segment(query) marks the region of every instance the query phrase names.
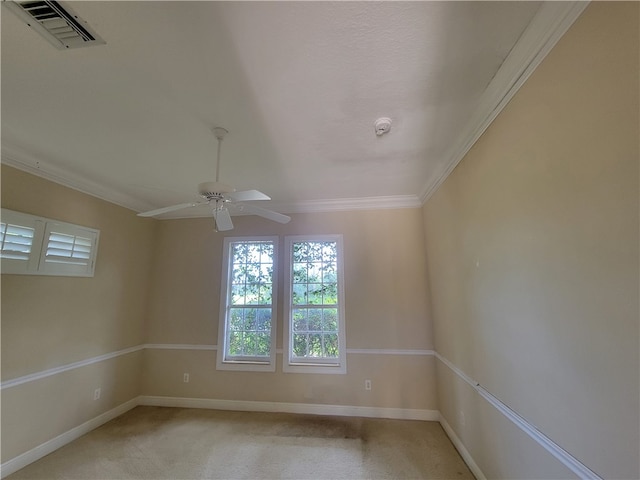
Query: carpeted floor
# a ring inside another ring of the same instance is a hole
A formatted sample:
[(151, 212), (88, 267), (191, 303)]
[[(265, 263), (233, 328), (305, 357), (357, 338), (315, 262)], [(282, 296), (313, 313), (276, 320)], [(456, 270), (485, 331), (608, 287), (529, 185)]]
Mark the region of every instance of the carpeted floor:
[(138, 407), (8, 477), (9, 480), (27, 479), (351, 479), (473, 479), (472, 475), (438, 423), (434, 422), (301, 415), (274, 413), (234, 412), (198, 409)]

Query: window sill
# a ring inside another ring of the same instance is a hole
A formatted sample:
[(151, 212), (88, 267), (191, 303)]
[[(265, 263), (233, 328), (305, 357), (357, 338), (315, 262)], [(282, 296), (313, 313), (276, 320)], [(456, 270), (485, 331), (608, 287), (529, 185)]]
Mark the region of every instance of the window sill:
[(347, 374), (346, 363), (338, 364), (329, 364), (307, 363), (283, 363), (283, 371), (286, 373), (321, 374)]
[(218, 361), (216, 367), (217, 370), (237, 371), (271, 372), (275, 372), (275, 362), (267, 362), (245, 361)]

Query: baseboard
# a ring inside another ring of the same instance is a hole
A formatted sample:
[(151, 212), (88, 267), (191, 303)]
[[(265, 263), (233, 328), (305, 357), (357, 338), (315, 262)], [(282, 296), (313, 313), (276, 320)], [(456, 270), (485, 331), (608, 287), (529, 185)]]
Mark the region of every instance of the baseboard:
[(69, 430), (38, 446), (11, 459), (0, 465), (0, 478), (3, 478), (13, 473), (35, 461), (49, 454), (109, 421), (121, 415), (139, 404), (138, 396), (96, 417), (87, 421), (80, 425)]
[(487, 478), (476, 463), (471, 455), (465, 447), (463, 443), (442, 415), (440, 415), (439, 421), (454, 446), (477, 480), (487, 480)]
[[(36, 447), (11, 459), (0, 465), (0, 478), (3, 478), (36, 461), (139, 405), (243, 411), (293, 413), (306, 414), (380, 418), (431, 421), (441, 421), (440, 413), (436, 410), (353, 406), (275, 402), (244, 401), (198, 398), (171, 397), (161, 396), (139, 396), (128, 401), (51, 439)], [(479, 480), (486, 480), (478, 476)]]
[(344, 416), (380, 418), (434, 421), (438, 421), (440, 417), (438, 410), (392, 408), (384, 407), (367, 407), (357, 406), (272, 402), (227, 400), (200, 398), (169, 397), (164, 396), (142, 396), (138, 398), (139, 405), (227, 410), (265, 412), (273, 412)]

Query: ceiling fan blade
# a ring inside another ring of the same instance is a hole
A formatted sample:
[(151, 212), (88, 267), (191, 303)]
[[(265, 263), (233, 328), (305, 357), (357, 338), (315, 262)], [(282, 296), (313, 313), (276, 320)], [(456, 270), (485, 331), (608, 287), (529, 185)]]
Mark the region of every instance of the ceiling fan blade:
[(248, 191), (232, 192), (224, 195), (234, 201), (245, 201), (266, 200), (270, 200), (271, 198), (265, 194), (259, 191), (255, 190), (246, 190)]
[(277, 212), (253, 205), (247, 204), (239, 205), (239, 209), (246, 212), (263, 217), (276, 222), (284, 224), (288, 223), (292, 219), (289, 216), (281, 214)]
[(227, 208), (215, 209), (213, 213), (217, 231), (225, 231), (232, 230), (234, 226), (233, 225), (229, 212)]
[(208, 202), (188, 202), (190, 203), (185, 203), (161, 208), (145, 212), (138, 213), (137, 215), (143, 217), (151, 217), (165, 213), (196, 206), (202, 205)]

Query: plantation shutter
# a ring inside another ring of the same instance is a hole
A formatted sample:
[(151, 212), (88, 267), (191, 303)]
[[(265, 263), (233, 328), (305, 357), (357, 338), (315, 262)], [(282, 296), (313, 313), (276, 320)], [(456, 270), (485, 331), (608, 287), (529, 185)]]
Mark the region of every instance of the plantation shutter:
[(30, 257), (32, 247), (35, 234), (34, 228), (6, 223), (0, 223), (0, 258), (7, 259), (28, 261)]
[(45, 245), (42, 251), (40, 263), (40, 270), (45, 273), (67, 275), (93, 276), (95, 253), (97, 245), (97, 231), (68, 224), (48, 221), (45, 230)]
[(99, 230), (49, 219), (2, 208), (0, 227), (0, 256), (1, 274), (15, 274), (93, 277), (99, 236)]
[(45, 257), (45, 262), (50, 262), (66, 264), (81, 265), (85, 266), (89, 264), (91, 256), (92, 244), (92, 239), (80, 236), (76, 236), (57, 232), (52, 232), (49, 234)]
[(37, 271), (44, 228), (44, 223), (37, 217), (1, 208), (0, 235), (0, 247), (1, 273), (14, 274), (29, 274)]

